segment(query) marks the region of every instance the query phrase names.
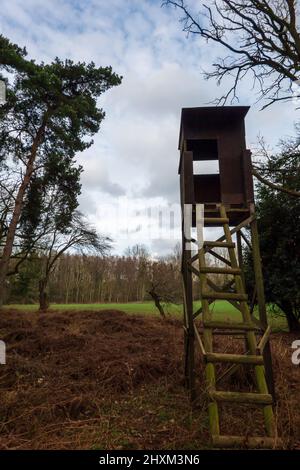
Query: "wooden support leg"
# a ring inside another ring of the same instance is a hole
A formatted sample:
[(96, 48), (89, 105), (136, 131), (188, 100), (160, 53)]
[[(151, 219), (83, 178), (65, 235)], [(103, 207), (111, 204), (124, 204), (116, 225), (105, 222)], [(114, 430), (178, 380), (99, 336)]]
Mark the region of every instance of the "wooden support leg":
[[(209, 419), (210, 427), (210, 431), (212, 436), (217, 436), (220, 434), (218, 406), (215, 400), (211, 400), (208, 405)], [(203, 291), (207, 290), (207, 282), (206, 275), (200, 272), (201, 294), (201, 299), (203, 311), (203, 322), (211, 322), (211, 312), (209, 308), (209, 301), (203, 298)], [(207, 390), (208, 393), (216, 391), (216, 384), (215, 367), (213, 363), (207, 363), (205, 367), (205, 374)], [(211, 329), (204, 329), (203, 335), (204, 343), (204, 348), (207, 353), (212, 353), (213, 349), (213, 338)], [(204, 249), (202, 248), (198, 251), (199, 257), (199, 267), (205, 267), (205, 260)]]
[(183, 260), (183, 279), (184, 301), (185, 340), (185, 381), (188, 388), (190, 392), (190, 397), (191, 401), (194, 401), (196, 397), (195, 388), (195, 366), (194, 349), (195, 345), (194, 336), (193, 304), (192, 275), (192, 274), (188, 269), (187, 263), (191, 253), (185, 250)]
[(241, 268), (241, 275), (244, 288), (245, 291), (245, 279), (243, 267), (243, 258), (242, 249), (241, 234), (239, 230), (236, 234), (237, 246), (237, 251), (239, 267)]
[(188, 390), (189, 386), (189, 375), (188, 370), (189, 370), (188, 366), (189, 356), (189, 345), (188, 328), (187, 317), (185, 303), (184, 305), (184, 380), (185, 386)]
[[(241, 232), (240, 230), (236, 232), (237, 250), (238, 263), (241, 270), (241, 278), (244, 290), (246, 293), (246, 287), (244, 271), (243, 266), (243, 260), (242, 245), (242, 241)], [(245, 344), (246, 350), (249, 350), (250, 348), (247, 338), (247, 335), (245, 338)]]
[[(255, 279), (260, 321), (264, 328), (267, 329), (268, 325), (267, 314), (265, 300), (263, 281), (261, 258), (260, 255), (259, 240), (257, 224), (257, 220), (255, 219), (250, 223), (252, 242), (252, 246), (253, 260)], [(272, 360), (271, 355), (270, 343), (269, 340), (265, 346), (263, 355), (264, 359), (266, 375), (266, 379), (268, 387), (269, 393), (271, 393), (275, 402), (275, 388), (273, 376)]]

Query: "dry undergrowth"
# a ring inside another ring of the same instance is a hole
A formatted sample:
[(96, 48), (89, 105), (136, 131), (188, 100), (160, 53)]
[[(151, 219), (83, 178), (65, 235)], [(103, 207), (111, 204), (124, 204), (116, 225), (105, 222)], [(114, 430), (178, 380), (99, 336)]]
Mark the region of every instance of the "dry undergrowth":
[[(164, 321), (156, 317), (130, 316), (120, 311), (78, 312), (52, 312), (42, 314), (9, 311), (0, 313), (0, 337), (7, 343), (7, 364), (0, 367), (0, 449), (131, 449), (196, 449), (208, 447), (208, 422), (205, 396), (203, 389), (201, 360), (197, 361), (198, 380), (197, 384), (199, 397), (192, 410), (189, 404), (182, 380), (182, 329), (179, 320)], [(299, 403), (300, 381), (299, 367), (292, 365), (290, 346), (293, 338), (286, 334), (275, 334), (273, 338), (272, 345), (278, 397), (275, 411), (280, 435), (284, 437), (284, 448), (300, 448), (300, 410)], [(261, 412), (243, 408), (233, 409), (222, 410), (221, 428), (224, 433), (254, 435), (261, 434)], [(223, 388), (249, 389), (252, 385), (251, 376), (240, 373), (232, 377), (230, 384), (222, 384)], [(225, 350), (238, 348), (237, 344), (221, 338), (216, 347)]]

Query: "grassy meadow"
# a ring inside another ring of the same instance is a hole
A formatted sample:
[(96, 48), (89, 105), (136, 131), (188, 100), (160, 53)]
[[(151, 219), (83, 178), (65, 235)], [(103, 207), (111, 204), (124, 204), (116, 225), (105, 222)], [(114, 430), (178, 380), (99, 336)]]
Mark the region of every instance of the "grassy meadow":
[[(115, 310), (120, 310), (130, 314), (153, 315), (158, 316), (159, 313), (153, 302), (149, 301), (144, 302), (112, 303), (71, 304), (56, 304), (54, 303), (50, 305), (50, 310), (59, 311), (91, 311), (106, 310), (110, 309)], [(210, 307), (213, 313), (213, 317), (218, 320), (227, 319), (231, 321), (241, 321), (241, 314), (227, 301), (220, 300), (213, 303)], [(285, 317), (274, 313), (272, 308), (268, 305), (269, 322), (274, 330), (280, 330), (287, 331), (287, 323)], [(5, 306), (8, 309), (12, 309), (27, 312), (31, 312), (38, 311), (38, 304), (10, 304)], [(169, 304), (165, 306), (165, 311), (170, 315), (181, 317), (182, 315), (182, 305)], [(194, 302), (194, 312), (200, 307), (201, 303), (199, 300), (198, 302)], [(257, 316), (257, 310), (254, 315)]]

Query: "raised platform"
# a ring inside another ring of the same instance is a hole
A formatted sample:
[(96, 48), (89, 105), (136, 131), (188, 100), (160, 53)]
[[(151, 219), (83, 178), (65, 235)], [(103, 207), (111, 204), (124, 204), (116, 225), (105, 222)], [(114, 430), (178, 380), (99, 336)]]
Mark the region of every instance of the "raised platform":
[[(236, 226), (248, 218), (251, 214), (250, 207), (245, 208), (241, 205), (236, 204), (226, 205), (225, 203), (227, 216), (229, 220), (229, 226)], [(219, 216), (219, 211), (218, 206), (221, 203), (209, 203), (204, 205), (204, 218), (209, 220), (209, 218), (213, 219)], [(196, 202), (193, 206), (192, 225), (194, 227), (196, 227), (196, 204)], [(205, 223), (205, 227), (222, 227), (221, 220), (220, 223)], [(197, 203), (198, 205), (203, 203)]]

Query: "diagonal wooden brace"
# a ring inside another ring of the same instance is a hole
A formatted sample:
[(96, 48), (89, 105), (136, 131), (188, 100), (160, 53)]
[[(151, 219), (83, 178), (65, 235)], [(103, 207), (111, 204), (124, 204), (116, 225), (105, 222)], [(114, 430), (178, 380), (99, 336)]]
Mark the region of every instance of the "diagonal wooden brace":
[(262, 355), (266, 344), (267, 344), (268, 341), (271, 333), (271, 327), (269, 324), (263, 335), (261, 339), (260, 340), (259, 344), (257, 346), (257, 353)]

